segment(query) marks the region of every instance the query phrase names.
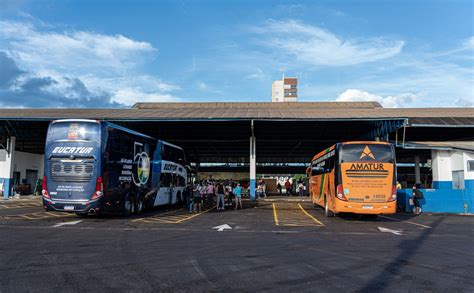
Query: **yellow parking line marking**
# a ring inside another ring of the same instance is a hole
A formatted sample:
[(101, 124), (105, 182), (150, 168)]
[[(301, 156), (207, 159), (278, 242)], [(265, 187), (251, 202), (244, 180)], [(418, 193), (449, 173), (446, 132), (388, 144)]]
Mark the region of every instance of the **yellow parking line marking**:
[(183, 208), (180, 209), (171, 211), (163, 213), (156, 215), (154, 215), (149, 217), (136, 219), (132, 220), (132, 222), (135, 222), (140, 221), (144, 219), (155, 218), (162, 216), (167, 215), (178, 212), (178, 211), (183, 210), (185, 209)]
[(50, 212), (46, 212), (46, 214), (56, 217), (62, 217), (65, 215), (58, 215)]
[(19, 217), (25, 218), (31, 220), (35, 220), (36, 218), (28, 216), (29, 215), (19, 215)]
[(301, 205), (301, 204), (298, 203), (299, 208), (301, 209), (303, 213), (309, 217), (315, 222), (322, 226), (324, 226), (324, 224), (308, 213)]
[(216, 208), (217, 207), (213, 207), (211, 208), (204, 211), (205, 212), (198, 213), (183, 219), (176, 222), (175, 222), (176, 224), (179, 223), (186, 221), (203, 214), (208, 212)]
[(429, 229), (432, 228), (432, 227), (425, 225), (409, 221), (404, 221), (394, 218), (393, 218), (386, 216), (379, 215), (379, 217), (392, 220), (394, 221), (406, 223), (418, 226)]
[(275, 203), (272, 203), (273, 209), (273, 213), (275, 225), (279, 226), (279, 222), (276, 209)]
[(12, 208), (7, 205), (1, 205), (0, 207), (8, 209), (10, 208)]

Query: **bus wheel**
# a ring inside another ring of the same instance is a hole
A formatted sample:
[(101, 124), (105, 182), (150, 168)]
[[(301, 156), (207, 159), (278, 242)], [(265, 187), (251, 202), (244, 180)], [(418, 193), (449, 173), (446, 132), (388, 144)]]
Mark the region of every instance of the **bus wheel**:
[(178, 192), (177, 195), (176, 200), (176, 204), (179, 208), (180, 207), (184, 204), (183, 203), (181, 192)]
[(125, 197), (122, 207), (122, 215), (125, 217), (130, 216), (133, 210), (133, 205), (130, 194), (127, 194)]
[(326, 197), (325, 196), (325, 201), (324, 199), (325, 205), (325, 212), (324, 210), (325, 217), (333, 217), (334, 215), (329, 209), (329, 204)]
[(144, 209), (144, 205), (143, 198), (140, 196), (139, 196), (136, 201), (135, 206), (135, 210), (136, 214), (142, 214)]

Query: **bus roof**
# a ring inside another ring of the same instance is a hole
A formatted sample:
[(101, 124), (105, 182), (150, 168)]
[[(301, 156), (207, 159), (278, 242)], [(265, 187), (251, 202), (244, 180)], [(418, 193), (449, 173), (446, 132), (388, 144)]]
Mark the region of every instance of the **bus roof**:
[(164, 144), (168, 145), (172, 147), (177, 148), (181, 150), (183, 150), (181, 147), (170, 143), (162, 140), (158, 140), (158, 142), (162, 142)]
[(78, 122), (95, 123), (100, 123), (100, 121), (99, 120), (83, 119), (62, 119), (58, 120), (55, 120), (50, 123), (59, 123), (74, 122)]
[(92, 123), (103, 124), (115, 129), (118, 129), (125, 132), (135, 135), (150, 139), (156, 141), (156, 139), (147, 135), (141, 133), (118, 125), (107, 121), (96, 120), (86, 119), (61, 119), (59, 120), (55, 120), (51, 122), (52, 124), (57, 123), (67, 123), (76, 122), (81, 123), (79, 122), (86, 123)]
[(351, 144), (383, 144), (387, 145), (391, 144), (389, 142), (379, 141), (349, 141), (345, 142), (342, 142), (335, 144), (328, 148), (327, 148), (320, 152), (315, 155), (312, 159), (312, 161), (313, 161), (318, 158), (330, 151), (334, 149), (335, 149), (338, 144), (342, 145)]

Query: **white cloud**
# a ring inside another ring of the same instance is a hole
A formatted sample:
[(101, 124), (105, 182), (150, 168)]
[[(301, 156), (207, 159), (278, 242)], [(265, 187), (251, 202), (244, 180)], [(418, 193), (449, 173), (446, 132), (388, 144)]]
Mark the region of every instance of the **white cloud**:
[(296, 20), (279, 21), (273, 20), (269, 20), (262, 26), (253, 28), (254, 32), (263, 35), (262, 45), (269, 47), (273, 50), (277, 50), (281, 54), (295, 58), (304, 64), (316, 66), (344, 66), (376, 61), (392, 57), (400, 53), (404, 45), (404, 41), (398, 40), (392, 40), (384, 38), (344, 39), (329, 31), (323, 29), (316, 26), (308, 25)]
[(472, 49), (470, 50), (474, 49), (474, 36), (472, 36), (463, 41), (463, 47), (466, 49)]
[(113, 101), (123, 104), (128, 105), (132, 105), (138, 102), (176, 102), (180, 99), (170, 94), (154, 93), (145, 93), (132, 88), (123, 88), (114, 92), (113, 96), (111, 97)]
[(201, 81), (197, 81), (197, 85), (196, 83), (198, 89), (201, 90), (206, 90), (208, 89), (208, 85), (205, 82)]
[[(130, 105), (140, 101), (175, 101), (180, 100), (171, 93), (180, 90), (179, 86), (143, 72), (142, 65), (152, 59), (157, 51), (150, 43), (131, 39), (120, 34), (112, 35), (76, 30), (60, 31), (55, 27), (29, 17), (27, 22), (0, 20), (0, 51), (8, 52), (6, 58), (10, 58), (26, 73), (16, 77), (18, 85), (10, 84), (10, 90), (14, 91), (24, 84), (23, 80), (51, 80), (55, 82), (41, 88), (42, 94), (46, 95), (63, 96), (71, 101), (75, 99), (80, 100), (76, 95), (85, 92), (92, 97), (107, 97), (108, 102), (102, 105)], [(71, 105), (91, 107), (92, 104), (82, 99), (83, 103)], [(76, 86), (75, 91), (71, 91), (71, 82), (75, 85), (81, 85), (84, 89)], [(6, 97), (9, 93), (3, 93)]]
[(150, 43), (133, 40), (122, 35), (107, 35), (84, 31), (56, 32), (51, 30), (45, 31), (40, 31), (31, 22), (0, 21), (0, 40), (7, 44), (2, 46), (13, 53), (20, 65), (29, 69), (54, 69), (71, 73), (86, 72), (92, 69), (107, 71), (123, 71), (132, 67), (143, 58), (142, 55), (156, 51)]
[(398, 95), (390, 96), (382, 96), (370, 93), (366, 91), (357, 89), (348, 89), (339, 95), (336, 101), (343, 102), (368, 101), (374, 101), (379, 102), (383, 106), (389, 108), (402, 107), (406, 107), (413, 103), (417, 100), (417, 95), (410, 93), (406, 93)]

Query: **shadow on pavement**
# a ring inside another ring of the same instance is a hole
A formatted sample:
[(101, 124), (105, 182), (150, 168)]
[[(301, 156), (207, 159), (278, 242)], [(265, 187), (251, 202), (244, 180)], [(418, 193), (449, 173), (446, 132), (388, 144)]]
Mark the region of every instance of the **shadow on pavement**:
[(364, 287), (355, 292), (378, 292), (382, 291), (397, 279), (399, 282), (398, 278), (405, 267), (413, 264), (410, 260), (421, 248), (429, 235), (432, 234), (435, 229), (446, 217), (443, 217), (438, 219), (431, 224), (432, 229), (425, 229), (419, 236), (414, 239), (408, 239), (401, 241), (398, 247), (401, 251), (398, 256), (394, 258), (391, 262), (384, 266), (382, 271), (370, 280), (367, 283)]

